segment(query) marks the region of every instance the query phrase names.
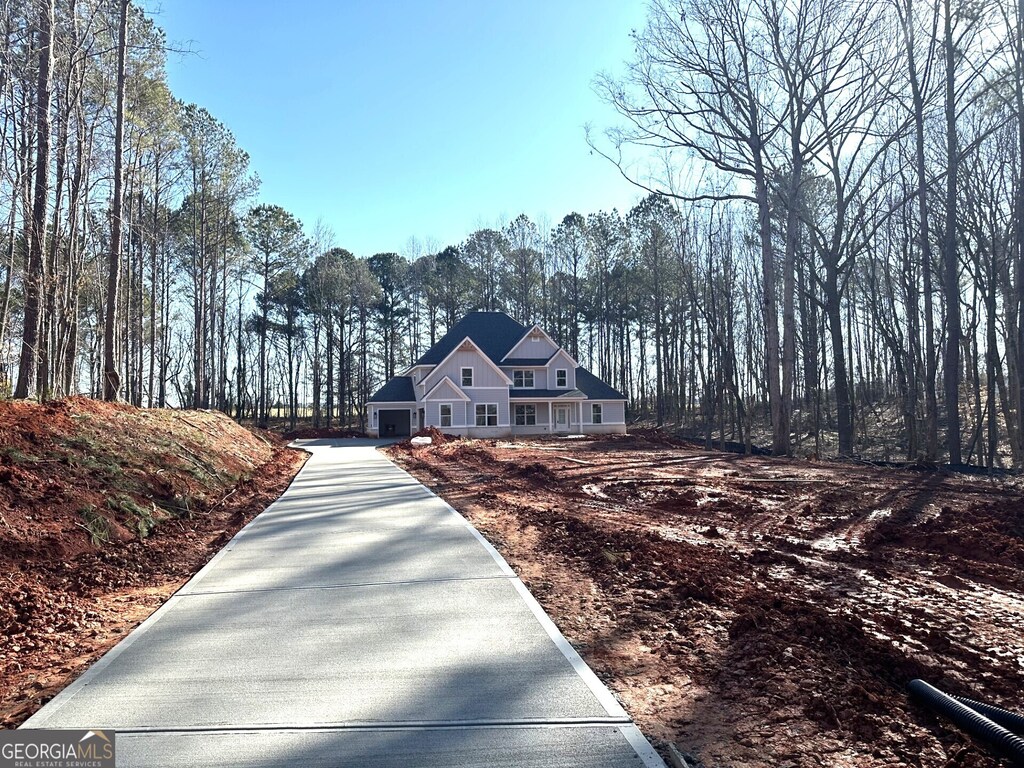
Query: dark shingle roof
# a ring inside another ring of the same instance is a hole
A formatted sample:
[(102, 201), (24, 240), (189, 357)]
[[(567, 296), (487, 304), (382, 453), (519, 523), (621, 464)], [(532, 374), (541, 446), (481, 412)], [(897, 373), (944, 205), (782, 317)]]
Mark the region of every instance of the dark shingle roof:
[(510, 358), (499, 363), (503, 367), (513, 367), (517, 366), (526, 367), (541, 367), (546, 366), (550, 358)]
[(582, 367), (576, 368), (576, 386), (587, 395), (588, 399), (607, 400), (627, 400), (625, 396)]
[(520, 398), (543, 399), (562, 399), (585, 398), (586, 394), (582, 391), (578, 389), (570, 390), (563, 389), (557, 390), (521, 388), (519, 389), (510, 389), (509, 394), (510, 399)]
[(473, 312), (468, 314), (458, 322), (432, 347), (417, 361), (416, 365), (438, 365), (467, 336), (496, 364), (504, 357), (527, 332), (527, 328), (503, 312)]
[(389, 381), (370, 398), (370, 402), (414, 402), (416, 397), (412, 378), (407, 376), (398, 376), (393, 378)]

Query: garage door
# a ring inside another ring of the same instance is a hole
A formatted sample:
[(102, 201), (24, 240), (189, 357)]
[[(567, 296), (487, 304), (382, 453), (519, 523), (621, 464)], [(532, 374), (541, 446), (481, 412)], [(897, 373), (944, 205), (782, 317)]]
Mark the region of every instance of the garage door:
[(389, 437), (408, 436), (411, 434), (410, 427), (410, 410), (382, 410), (378, 412), (379, 434), (382, 437)]

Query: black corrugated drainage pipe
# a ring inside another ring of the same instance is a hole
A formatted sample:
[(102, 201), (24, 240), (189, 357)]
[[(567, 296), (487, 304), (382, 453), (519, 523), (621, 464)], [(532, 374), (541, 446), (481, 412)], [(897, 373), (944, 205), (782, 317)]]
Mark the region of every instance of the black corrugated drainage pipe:
[(967, 704), (950, 696), (919, 679), (909, 682), (908, 689), (910, 694), (934, 711), (945, 716), (962, 729), (976, 738), (989, 744), (998, 752), (1012, 761), (1014, 765), (1024, 767), (1024, 739), (977, 711)]
[(959, 696), (951, 696), (957, 701), (968, 706), (1004, 728), (1024, 738), (1024, 715), (1019, 714), (999, 707)]

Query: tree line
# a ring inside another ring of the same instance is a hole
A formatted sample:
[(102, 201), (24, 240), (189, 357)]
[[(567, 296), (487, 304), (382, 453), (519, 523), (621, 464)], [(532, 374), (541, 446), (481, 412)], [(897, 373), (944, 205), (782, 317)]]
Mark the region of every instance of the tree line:
[[(1021, 406), (1024, 368), (1024, 4), (1017, 0), (699, 0), (658, 0), (651, 4), (647, 27), (635, 35), (636, 55), (623, 78), (603, 77), (599, 86), (624, 123), (591, 143), (636, 182), (669, 196), (694, 232), (709, 226), (722, 209), (741, 210), (758, 320), (757, 346), (735, 365), (735, 339), (708, 329), (705, 346), (723, 394), (742, 421), (743, 367), (753, 364), (759, 380), (754, 401), (768, 403), (774, 452), (787, 454), (808, 424), (815, 435), (821, 424), (822, 398), (831, 399), (840, 455), (853, 455), (864, 445), (873, 410), (898, 402), (899, 420), (885, 429), (909, 459), (1020, 465), (1024, 434)], [(722, 238), (709, 229), (709, 237), (691, 236), (694, 262), (725, 278), (725, 297), (734, 289), (732, 253), (723, 253)], [(669, 173), (637, 173), (636, 149), (665, 157)]]
[(636, 55), (624, 75), (600, 77), (598, 88), (624, 120), (591, 143), (646, 193), (630, 211), (570, 212), (553, 226), (519, 215), (448, 245), (411, 239), (402, 253), (353, 254), (321, 223), (308, 228), (281, 207), (256, 203), (259, 181), (230, 131), (204, 108), (177, 100), (167, 86), (164, 33), (128, 0), (8, 0), (3, 5), (0, 95), (0, 215), (5, 223), (0, 253), (0, 389), (42, 399), (80, 393), (142, 405), (212, 408), (258, 423), (309, 416), (317, 426), (362, 426), (365, 402), (376, 388), (419, 356), (468, 310), (503, 310), (523, 322), (538, 322), (581, 363), (629, 396), (630, 418), (678, 427), (711, 442), (768, 443), (775, 453), (885, 453), (886, 457), (1019, 466), (1024, 450), (1021, 401), (1024, 390), (1024, 182), (1024, 53), (1021, 34), (1022, 0), (986, 4), (897, 0), (656, 0), (645, 28), (635, 33)]

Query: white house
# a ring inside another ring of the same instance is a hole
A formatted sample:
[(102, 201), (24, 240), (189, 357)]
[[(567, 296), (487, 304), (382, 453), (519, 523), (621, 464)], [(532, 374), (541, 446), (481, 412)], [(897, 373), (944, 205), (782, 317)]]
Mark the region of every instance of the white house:
[(583, 433), (625, 433), (625, 397), (583, 368), (538, 325), (528, 328), (502, 312), (474, 312), (467, 315), (402, 375), (394, 377), (372, 396), (368, 404), (369, 435), (382, 437), (405, 436), (432, 425), (446, 433), (478, 437)]

